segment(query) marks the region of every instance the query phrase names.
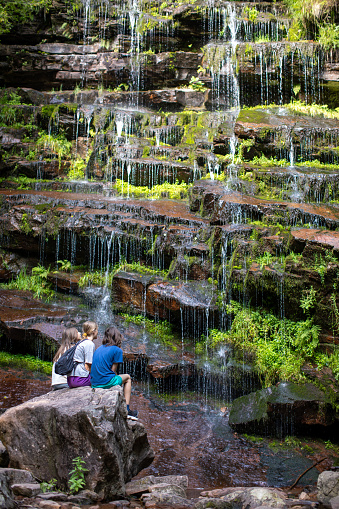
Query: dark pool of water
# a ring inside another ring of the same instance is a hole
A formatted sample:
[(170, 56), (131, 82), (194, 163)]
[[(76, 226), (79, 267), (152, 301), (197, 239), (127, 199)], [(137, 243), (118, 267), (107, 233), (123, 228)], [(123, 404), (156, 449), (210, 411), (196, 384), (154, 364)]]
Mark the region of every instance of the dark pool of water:
[[(223, 409), (192, 394), (167, 397), (162, 396), (140, 383), (134, 383), (131, 407), (138, 409), (140, 419), (146, 427), (149, 441), (155, 453), (155, 458), (151, 466), (139, 473), (138, 477), (149, 475), (161, 476), (166, 475), (187, 475), (189, 479), (189, 487), (196, 493), (203, 489), (211, 489), (229, 486), (264, 486), (287, 487), (293, 484), (297, 477), (317, 460), (323, 451), (308, 458), (301, 450), (290, 449), (279, 443), (273, 450), (268, 440), (255, 442), (234, 433), (228, 425), (228, 409)], [(50, 388), (50, 378), (12, 369), (0, 369), (0, 409), (5, 409), (47, 392)], [(300, 480), (299, 486), (315, 486), (319, 471), (314, 468)], [(331, 467), (331, 460), (321, 464), (321, 470)]]

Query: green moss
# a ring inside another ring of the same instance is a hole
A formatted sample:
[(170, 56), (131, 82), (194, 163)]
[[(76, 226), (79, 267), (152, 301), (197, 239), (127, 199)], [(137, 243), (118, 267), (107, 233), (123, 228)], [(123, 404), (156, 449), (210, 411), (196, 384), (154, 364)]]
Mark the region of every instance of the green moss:
[(31, 220), (32, 218), (30, 214), (24, 213), (21, 217), (21, 223), (20, 227), (24, 234), (29, 235), (32, 231)]
[(128, 183), (117, 178), (114, 188), (121, 194), (125, 196), (133, 196), (137, 198), (144, 197), (142, 198), (153, 199), (167, 198), (172, 199), (186, 199), (188, 195), (188, 191), (192, 186), (191, 184), (187, 184), (184, 182), (172, 184), (166, 182), (160, 185), (156, 185), (151, 188), (144, 186), (135, 186)]
[(44, 105), (43, 107), (42, 105), (41, 112), (42, 116), (50, 118), (55, 118), (59, 110), (59, 105)]
[(144, 146), (142, 156), (143, 158), (147, 158), (150, 154), (151, 147), (149, 146)]

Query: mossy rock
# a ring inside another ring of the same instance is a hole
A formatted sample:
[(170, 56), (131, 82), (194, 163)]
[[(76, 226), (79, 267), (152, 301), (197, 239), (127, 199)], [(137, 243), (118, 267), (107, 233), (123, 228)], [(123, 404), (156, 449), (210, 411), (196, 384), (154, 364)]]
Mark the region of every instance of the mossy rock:
[(289, 382), (283, 382), (275, 387), (271, 387), (246, 395), (234, 400), (229, 418), (229, 424), (235, 431), (270, 436), (282, 436), (303, 433), (316, 434), (331, 433), (338, 424), (339, 417), (331, 404), (328, 396), (315, 385), (310, 383), (300, 384)]

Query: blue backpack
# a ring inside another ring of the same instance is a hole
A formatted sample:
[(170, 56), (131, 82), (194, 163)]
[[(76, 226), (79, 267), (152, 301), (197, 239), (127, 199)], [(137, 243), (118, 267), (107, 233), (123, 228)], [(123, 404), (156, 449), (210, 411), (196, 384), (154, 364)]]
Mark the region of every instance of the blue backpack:
[(76, 351), (77, 346), (85, 340), (81, 340), (61, 355), (61, 357), (56, 361), (55, 366), (55, 373), (59, 375), (63, 375), (64, 376), (72, 372), (73, 369), (77, 363), (77, 361), (74, 361), (75, 349)]

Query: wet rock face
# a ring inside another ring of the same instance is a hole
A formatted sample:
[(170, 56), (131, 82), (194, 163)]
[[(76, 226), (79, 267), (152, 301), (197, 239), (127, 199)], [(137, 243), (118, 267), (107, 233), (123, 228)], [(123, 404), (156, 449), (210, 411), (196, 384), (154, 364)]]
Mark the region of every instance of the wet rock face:
[(4, 347), (11, 351), (18, 351), (25, 354), (38, 355), (42, 358), (49, 360), (57, 348), (64, 328), (63, 321), (67, 319), (68, 312), (65, 308), (50, 305), (33, 298), (32, 293), (27, 291), (6, 290), (2, 289), (0, 293), (0, 329), (4, 335), (2, 343)]
[(98, 389), (94, 391), (89, 387), (51, 392), (10, 409), (0, 417), (0, 434), (9, 454), (12, 467), (27, 469), (40, 479), (47, 481), (55, 477), (63, 488), (67, 486), (73, 459), (79, 456), (85, 460), (88, 471), (86, 478), (87, 487), (108, 500), (125, 494), (125, 484), (141, 470), (152, 463), (154, 454), (149, 445), (144, 426), (138, 421), (128, 421), (126, 408), (121, 387), (110, 390)]
[(230, 414), (229, 423), (233, 429), (242, 432), (279, 437), (300, 432), (315, 433), (332, 433), (338, 424), (337, 417), (325, 393), (312, 384), (297, 384), (290, 382), (284, 382), (275, 387), (272, 387), (255, 392), (234, 400)]

